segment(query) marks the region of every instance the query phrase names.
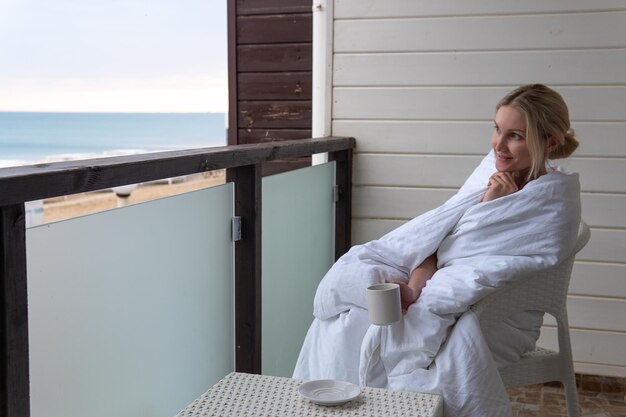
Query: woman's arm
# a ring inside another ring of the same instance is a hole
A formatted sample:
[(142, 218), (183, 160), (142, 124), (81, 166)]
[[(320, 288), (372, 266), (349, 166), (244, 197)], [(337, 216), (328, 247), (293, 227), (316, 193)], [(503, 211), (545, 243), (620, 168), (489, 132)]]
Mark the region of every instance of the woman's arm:
[(422, 290), (425, 286), (427, 281), (432, 277), (437, 270), (437, 257), (435, 252), (422, 262), (411, 274), (408, 284), (401, 282), (397, 282), (400, 286), (400, 290), (402, 309), (405, 313), (410, 305), (414, 303), (420, 295)]
[[(437, 270), (437, 257), (435, 252), (428, 257), (412, 272), (408, 284), (397, 280), (396, 282), (400, 287), (401, 305), (404, 312), (417, 300), (428, 280), (434, 275)], [(496, 172), (490, 178), (487, 191), (481, 201), (490, 201), (513, 193), (519, 190), (520, 186), (516, 183), (521, 174), (517, 172)]]

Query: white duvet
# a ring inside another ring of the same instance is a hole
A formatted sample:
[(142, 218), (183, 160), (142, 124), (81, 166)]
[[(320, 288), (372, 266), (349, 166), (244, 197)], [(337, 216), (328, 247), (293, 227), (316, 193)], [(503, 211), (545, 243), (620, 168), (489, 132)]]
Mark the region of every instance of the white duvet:
[[(456, 195), (443, 205), (412, 220), (378, 240), (354, 247), (335, 263), (320, 283), (314, 301), (314, 321), (307, 335), (293, 375), (300, 379), (339, 379), (363, 385), (410, 391), (433, 392), (443, 395), (446, 416), (505, 416), (511, 414), (505, 390), (496, 368), (506, 365), (534, 346), (542, 316), (531, 312), (512, 317), (485, 340), (469, 307), (483, 297), (504, 285), (555, 265), (572, 254), (580, 220), (579, 177), (554, 168), (516, 193), (487, 202), (479, 202), (487, 188), (488, 178), (496, 169), (492, 151), (484, 159)], [(371, 284), (399, 280), (408, 281), (411, 272), (436, 250), (439, 268), (400, 323), (389, 326), (370, 325), (366, 308), (366, 288)]]

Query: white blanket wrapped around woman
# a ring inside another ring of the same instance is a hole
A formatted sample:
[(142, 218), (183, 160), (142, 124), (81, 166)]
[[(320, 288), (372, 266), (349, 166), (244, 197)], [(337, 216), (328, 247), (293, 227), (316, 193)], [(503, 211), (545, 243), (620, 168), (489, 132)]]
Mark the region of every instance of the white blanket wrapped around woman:
[[(456, 195), (441, 206), (417, 217), (379, 239), (353, 248), (335, 263), (320, 283), (314, 301), (314, 321), (308, 333), (293, 376), (302, 379), (337, 379), (398, 390), (437, 392), (444, 396), (446, 415), (509, 415), (508, 401), (494, 362), (476, 321), (471, 312), (458, 320), (477, 301), (504, 285), (555, 265), (568, 257), (573, 251), (580, 219), (580, 188), (577, 174), (567, 174), (559, 169), (552, 169), (517, 192), (488, 202), (481, 202), (490, 176), (495, 170), (493, 150), (483, 160)], [(407, 282), (411, 273), (427, 257), (437, 251), (438, 270), (426, 285), (416, 303), (412, 304), (401, 322), (390, 326), (370, 325), (367, 314), (366, 288), (372, 284), (400, 280)], [(537, 316), (529, 314), (530, 323), (508, 326), (513, 332), (488, 345), (493, 348), (506, 339), (507, 345), (499, 356), (498, 365), (503, 365), (512, 350), (514, 357), (531, 348), (537, 337)]]

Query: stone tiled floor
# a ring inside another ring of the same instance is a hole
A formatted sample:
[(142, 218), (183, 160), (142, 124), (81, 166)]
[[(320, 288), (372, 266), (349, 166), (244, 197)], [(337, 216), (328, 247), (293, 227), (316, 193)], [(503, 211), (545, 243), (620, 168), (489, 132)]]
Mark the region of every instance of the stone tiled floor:
[[(525, 387), (508, 389), (513, 411), (513, 417), (567, 417), (565, 395), (562, 387), (553, 384), (549, 385), (534, 385)], [(626, 417), (626, 407), (624, 390), (609, 389), (605, 390), (585, 390), (583, 385), (579, 390), (579, 403), (582, 417)]]

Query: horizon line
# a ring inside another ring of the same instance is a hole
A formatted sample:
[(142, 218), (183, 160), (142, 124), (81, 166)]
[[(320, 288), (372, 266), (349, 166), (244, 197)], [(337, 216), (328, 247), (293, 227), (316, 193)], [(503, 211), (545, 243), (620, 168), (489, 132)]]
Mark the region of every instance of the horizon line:
[(60, 110), (56, 110), (52, 111), (48, 110), (1, 110), (0, 108), (0, 113), (66, 113), (89, 114), (227, 114), (229, 111), (82, 111)]

